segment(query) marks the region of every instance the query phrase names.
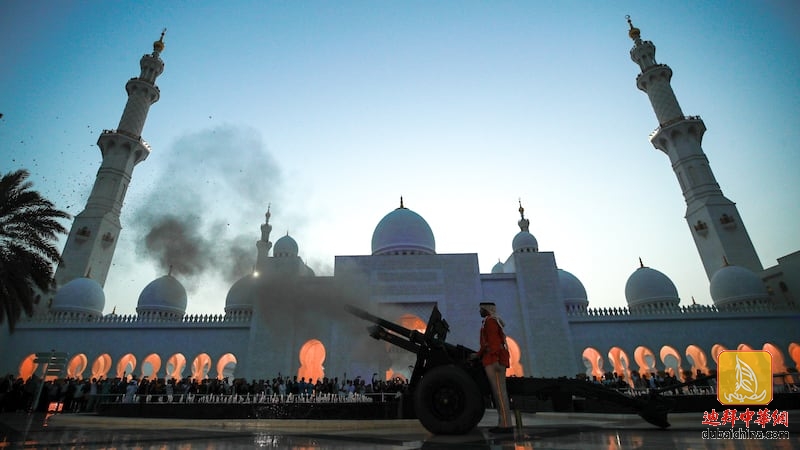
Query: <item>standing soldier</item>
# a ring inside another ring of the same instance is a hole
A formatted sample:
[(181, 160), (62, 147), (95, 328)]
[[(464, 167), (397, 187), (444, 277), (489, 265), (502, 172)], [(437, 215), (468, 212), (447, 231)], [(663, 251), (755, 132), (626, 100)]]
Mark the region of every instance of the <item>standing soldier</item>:
[(496, 313), (496, 305), (492, 302), (481, 302), (480, 307), (480, 314), (483, 319), (480, 335), (480, 350), (475, 356), (480, 359), (484, 367), (492, 391), (494, 402), (498, 412), (498, 426), (490, 429), (491, 433), (509, 433), (513, 432), (510, 407), (506, 386), (506, 369), (510, 366), (509, 353), (503, 328), (505, 323)]

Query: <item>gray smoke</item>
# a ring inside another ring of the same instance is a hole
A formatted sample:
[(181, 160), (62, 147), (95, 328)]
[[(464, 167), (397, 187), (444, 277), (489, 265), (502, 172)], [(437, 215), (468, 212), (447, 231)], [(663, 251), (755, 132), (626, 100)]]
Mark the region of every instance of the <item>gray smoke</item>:
[(278, 274), (265, 274), (252, 286), (255, 302), (254, 309), (257, 319), (274, 331), (280, 334), (290, 335), (300, 329), (323, 336), (332, 329), (333, 323), (338, 334), (334, 339), (344, 339), (351, 358), (375, 361), (381, 361), (387, 356), (385, 343), (370, 337), (367, 328), (373, 324), (351, 314), (345, 309), (345, 305), (353, 305), (374, 314), (377, 312), (369, 305), (368, 283), (359, 277), (348, 279), (340, 274), (334, 282), (331, 278), (315, 277), (306, 279), (282, 276)]
[(189, 290), (196, 290), (198, 281), (210, 275), (231, 282), (252, 270), (257, 254), (255, 243), (260, 236), (259, 226), (269, 203), (279, 202), (282, 183), (281, 171), (255, 130), (229, 126), (221, 126), (183, 136), (170, 148), (162, 151), (158, 156), (162, 172), (155, 180), (151, 193), (134, 213), (137, 242), (143, 243), (136, 249), (139, 256), (153, 260), (164, 273), (171, 269), (173, 275), (181, 279)]
[(146, 235), (144, 240), (148, 255), (158, 261), (162, 269), (169, 269), (172, 273), (192, 277), (202, 273), (207, 269), (213, 256), (211, 248), (202, 236), (197, 218), (175, 216), (167, 214), (159, 218)]

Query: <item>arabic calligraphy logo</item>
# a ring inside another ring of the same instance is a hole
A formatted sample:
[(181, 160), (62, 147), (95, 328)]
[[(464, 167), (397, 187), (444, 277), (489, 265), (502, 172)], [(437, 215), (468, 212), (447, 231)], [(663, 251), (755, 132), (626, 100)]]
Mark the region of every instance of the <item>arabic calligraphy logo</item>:
[(758, 405), (766, 405), (772, 401), (772, 378), (771, 355), (766, 351), (726, 351), (719, 354), (718, 365), (718, 400), (725, 405), (737, 404)]

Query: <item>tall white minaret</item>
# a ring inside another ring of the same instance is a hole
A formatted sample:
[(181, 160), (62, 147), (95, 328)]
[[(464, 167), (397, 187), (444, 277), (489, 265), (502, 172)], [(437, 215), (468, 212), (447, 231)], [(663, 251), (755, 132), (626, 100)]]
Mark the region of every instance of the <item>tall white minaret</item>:
[(272, 246), (272, 243), (269, 238), (272, 228), (273, 227), (269, 224), (271, 204), (265, 214), (265, 223), (261, 225), (261, 239), (256, 243), (257, 249), (257, 256), (256, 269), (259, 271), (264, 271), (266, 267), (266, 263), (269, 256), (269, 252)]
[(709, 162), (701, 146), (702, 140), (706, 127), (699, 116), (684, 116), (670, 84), (672, 70), (666, 64), (658, 64), (655, 60), (655, 45), (650, 41), (641, 41), (639, 29), (634, 27), (628, 17), (629, 35), (634, 42), (630, 54), (633, 61), (639, 65), (641, 72), (637, 78), (637, 87), (648, 95), (660, 126), (652, 133), (650, 139), (653, 146), (668, 155), (684, 196), (687, 207), (685, 216), (709, 280), (719, 268), (725, 265), (725, 258), (731, 264), (745, 267), (757, 273), (761, 272), (763, 268), (735, 204), (724, 196), (709, 166)]
[(126, 84), (128, 99), (117, 129), (103, 131), (97, 142), (103, 159), (85, 209), (75, 218), (62, 254), (62, 261), (56, 272), (55, 279), (59, 288), (74, 278), (87, 276), (104, 285), (110, 267), (121, 228), (120, 213), (134, 166), (148, 157), (151, 147), (140, 137), (150, 106), (159, 100), (160, 92), (155, 83), (157, 77), (163, 72), (164, 64), (160, 57), (164, 47), (164, 31), (159, 39), (153, 45), (153, 52), (142, 57), (140, 61), (141, 72), (139, 77), (131, 78)]

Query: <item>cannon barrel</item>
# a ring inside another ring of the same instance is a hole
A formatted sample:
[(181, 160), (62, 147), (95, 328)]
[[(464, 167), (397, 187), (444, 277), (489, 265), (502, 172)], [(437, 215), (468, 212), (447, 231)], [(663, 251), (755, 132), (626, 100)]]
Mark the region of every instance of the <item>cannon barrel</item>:
[[(347, 304), (349, 305), (345, 305), (345, 309), (352, 314), (360, 318), (373, 323), (378, 326), (391, 331), (412, 341), (422, 339), (423, 334), (416, 330), (412, 330), (379, 317), (372, 314), (363, 309)], [(370, 332), (375, 327), (370, 327)]]

